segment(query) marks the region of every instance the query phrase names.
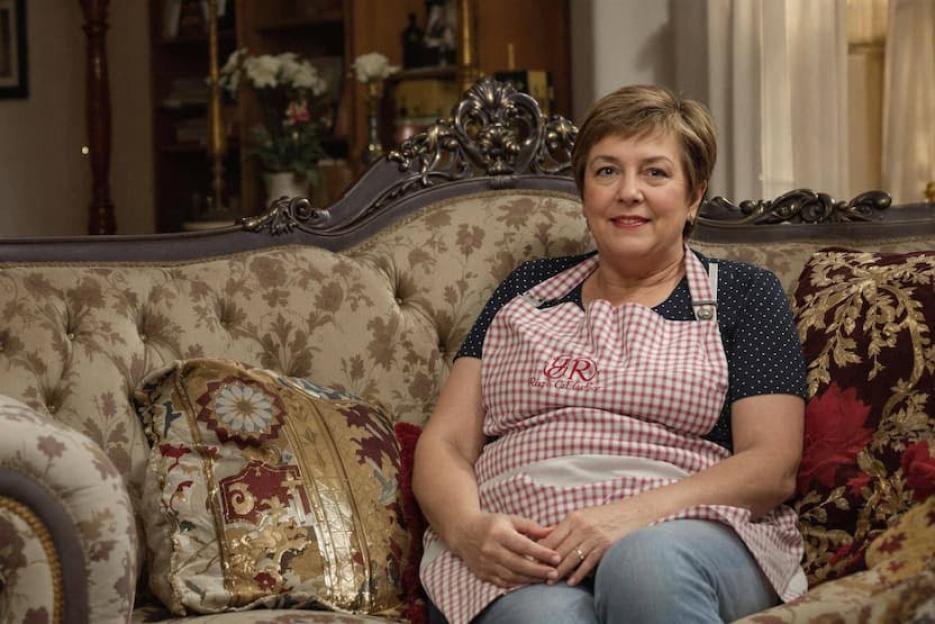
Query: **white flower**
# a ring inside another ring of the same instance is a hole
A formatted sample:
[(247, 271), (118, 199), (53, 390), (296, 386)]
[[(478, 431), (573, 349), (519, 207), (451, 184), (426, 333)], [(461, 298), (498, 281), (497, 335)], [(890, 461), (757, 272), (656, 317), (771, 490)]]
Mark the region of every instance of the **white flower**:
[(241, 74), (241, 64), (247, 52), (246, 48), (241, 48), (231, 53), (224, 65), (219, 71), (219, 83), (221, 87), (226, 89), (231, 92), (236, 92), (239, 82)]
[(247, 434), (267, 431), (273, 423), (273, 406), (268, 397), (260, 390), (244, 383), (236, 382), (223, 386), (215, 397), (214, 404), (215, 410), (221, 423), (230, 431)]
[(245, 60), (243, 64), (244, 69), (248, 78), (255, 87), (259, 88), (263, 88), (267, 87), (274, 88), (278, 85), (278, 76), (283, 62), (278, 57), (270, 55), (261, 55), (254, 57), (250, 57)]
[(399, 70), (399, 66), (391, 66), (387, 57), (381, 53), (373, 52), (358, 56), (353, 63), (353, 67), (358, 81), (362, 83), (368, 83), (375, 80), (381, 80), (386, 78)]
[(314, 96), (319, 96), (326, 92), (327, 88), (327, 83), (318, 73), (317, 69), (307, 61), (302, 61), (289, 66), (284, 66), (283, 73), (283, 79), (286, 83), (290, 83), (295, 89), (309, 89)]

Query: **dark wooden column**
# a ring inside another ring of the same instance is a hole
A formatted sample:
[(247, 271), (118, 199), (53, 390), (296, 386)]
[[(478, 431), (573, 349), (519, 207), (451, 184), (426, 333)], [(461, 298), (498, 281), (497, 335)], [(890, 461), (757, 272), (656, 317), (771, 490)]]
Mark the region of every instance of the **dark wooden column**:
[(116, 230), (114, 207), (111, 199), (109, 171), (111, 142), (111, 112), (106, 49), (106, 37), (109, 0), (80, 0), (85, 22), (83, 28), (87, 39), (86, 56), (87, 60), (86, 75), (86, 113), (92, 177), (92, 194), (88, 230), (90, 234), (113, 234)]

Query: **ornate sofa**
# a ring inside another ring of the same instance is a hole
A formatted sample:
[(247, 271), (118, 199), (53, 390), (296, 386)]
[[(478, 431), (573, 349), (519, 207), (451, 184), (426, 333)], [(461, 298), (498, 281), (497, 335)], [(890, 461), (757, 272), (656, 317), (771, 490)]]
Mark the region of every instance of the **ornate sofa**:
[[(443, 120), (374, 165), (338, 203), (314, 209), (305, 199), (279, 200), (264, 214), (220, 230), (167, 235), (0, 240), (0, 619), (3, 623), (188, 621), (233, 624), (376, 621), (394, 617), (421, 618), (411, 559), (418, 556), (418, 516), (406, 496), (407, 452), (417, 431), (398, 423), (423, 424), (460, 343), (493, 287), (526, 257), (583, 253), (590, 245), (567, 160), (577, 130), (563, 118), (544, 118), (533, 99), (486, 80), (470, 89), (449, 120)], [(932, 345), (935, 210), (931, 205), (891, 206), (885, 193), (869, 193), (845, 204), (811, 191), (795, 191), (776, 200), (733, 204), (717, 197), (706, 204), (692, 244), (707, 255), (755, 262), (776, 271), (793, 300), (810, 367), (809, 437), (795, 500), (806, 539), (806, 566), (815, 589), (799, 602), (751, 617), (749, 621), (912, 621), (935, 617), (932, 512), (935, 349)], [(828, 247), (859, 249), (858, 253), (815, 250)], [(254, 420), (259, 405), (272, 420)]]

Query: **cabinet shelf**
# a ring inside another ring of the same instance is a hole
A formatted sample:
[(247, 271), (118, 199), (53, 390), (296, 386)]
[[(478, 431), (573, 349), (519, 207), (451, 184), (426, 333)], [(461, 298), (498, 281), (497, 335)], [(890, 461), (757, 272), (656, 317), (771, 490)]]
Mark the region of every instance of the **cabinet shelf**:
[[(331, 204), (363, 169), (361, 157), (368, 139), (368, 105), (366, 89), (350, 73), (351, 62), (362, 53), (380, 52), (395, 66), (403, 62), (400, 35), (406, 27), (408, 13), (414, 13), (419, 24), (426, 24), (426, 0), (228, 0), (227, 8), (233, 11), (219, 25), (218, 61), (223, 65), (231, 51), (245, 47), (253, 55), (292, 52), (309, 60), (340, 85), (340, 94), (333, 95), (339, 109), (331, 118), (333, 135), (322, 138), (327, 158), (341, 165), (322, 164), (321, 185), (313, 190), (320, 205)], [(202, 214), (194, 199), (212, 197), (210, 153), (206, 145), (209, 111), (203, 82), (209, 71), (208, 36), (188, 28), (174, 38), (165, 37), (167, 0), (150, 0), (150, 48), (152, 67), (153, 159), (158, 231), (176, 231)], [(508, 66), (506, 49), (515, 49), (515, 62), (521, 67), (539, 67), (554, 73), (559, 112), (567, 112), (570, 99), (567, 29), (568, 0), (512, 0), (505, 2), (466, 0), (443, 0), (449, 19), (459, 20), (463, 9), (469, 7), (474, 27), (475, 68), (489, 75)], [(227, 146), (224, 158), (222, 197), (242, 215), (253, 215), (266, 208), (266, 200), (260, 162), (248, 155), (252, 127), (262, 121), (261, 101), (247, 89), (234, 101), (224, 95), (222, 117)], [(445, 92), (461, 88), (457, 66), (440, 66), (404, 70), (389, 78), (383, 104), (387, 104), (395, 91), (422, 87), (405, 81), (444, 81)], [(381, 114), (384, 145), (387, 149), (397, 141), (394, 128), (398, 111), (384, 105)], [(183, 0), (185, 11), (202, 4), (196, 0)]]

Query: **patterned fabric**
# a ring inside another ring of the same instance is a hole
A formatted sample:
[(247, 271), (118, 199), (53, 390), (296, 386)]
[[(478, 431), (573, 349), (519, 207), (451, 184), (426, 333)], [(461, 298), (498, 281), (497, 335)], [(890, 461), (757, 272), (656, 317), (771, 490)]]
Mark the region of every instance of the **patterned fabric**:
[(935, 569), (930, 568), (924, 572), (892, 584), (886, 582), (878, 569), (874, 569), (853, 574), (843, 578), (822, 584), (795, 601), (737, 620), (735, 624), (929, 624), (935, 620)]
[(929, 452), (935, 438), (935, 420), (931, 416), (935, 398), (935, 347), (932, 340), (935, 315), (935, 251), (896, 255), (830, 249), (816, 253), (804, 268), (793, 303), (808, 369), (809, 401), (806, 412), (806, 441), (798, 476), (798, 489), (795, 505), (806, 542), (805, 568), (813, 585), (864, 568), (864, 552), (872, 540), (887, 528), (888, 522), (912, 507), (914, 494), (931, 494), (935, 465)]
[[(585, 312), (572, 303), (541, 309), (541, 303), (564, 295), (597, 269), (599, 258), (595, 255), (533, 287), (504, 306), (495, 317), (487, 333), (481, 364), (485, 414), (484, 433), (496, 440), (485, 446), (475, 465), (482, 509), (531, 518), (544, 526), (555, 525), (573, 510), (626, 498), (705, 469), (729, 456), (724, 448), (700, 438), (717, 420), (727, 392), (728, 370), (713, 307), (700, 304), (716, 299), (703, 264), (686, 246), (685, 267), (698, 321), (668, 321), (643, 305), (625, 304), (615, 307), (603, 300), (592, 301)], [(732, 527), (745, 542), (783, 599), (793, 599), (804, 589), (798, 564), (801, 553), (794, 515), (787, 508), (775, 511), (761, 522), (750, 522), (749, 511), (725, 506), (698, 506), (681, 511), (676, 517), (718, 520)], [(434, 551), (423, 559), (422, 578), (432, 600), (453, 624), (467, 622), (506, 590), (476, 578), (462, 560), (439, 546), (437, 534), (428, 530), (425, 549)], [(639, 476), (607, 478), (607, 470), (592, 469), (594, 478), (573, 484), (536, 476), (536, 467), (574, 459), (579, 469), (594, 457), (614, 458), (621, 467), (640, 462)]]
[(384, 618), (336, 613), (332, 612), (291, 609), (276, 609), (270, 610), (262, 609), (250, 611), (226, 613), (217, 615), (191, 616), (176, 618), (159, 606), (149, 606), (134, 611), (130, 624), (147, 624), (157, 622), (165, 624), (330, 624), (385, 624), (389, 621)]
[[(169, 263), (99, 262), (1, 264), (0, 278), (0, 393), (20, 400), (48, 418), (82, 433), (100, 446), (123, 477), (137, 512), (149, 446), (131, 406), (130, 393), (146, 375), (176, 359), (208, 356), (235, 359), (294, 376), (307, 377), (387, 404), (394, 417), (410, 422), (423, 422), (449, 369), (450, 359), (496, 285), (525, 258), (580, 254), (592, 248), (576, 196), (515, 189), (508, 192), (482, 193), (437, 203), (380, 232), (357, 247), (340, 253), (302, 247), (257, 250), (208, 259)], [(776, 271), (789, 293), (806, 259), (822, 243), (716, 244), (693, 241), (691, 245), (709, 256), (754, 262)], [(868, 250), (900, 251), (935, 248), (932, 237), (861, 244)], [(93, 621), (107, 621), (107, 615), (98, 614)]]
[(43, 532), (41, 522), (29, 509), (10, 498), (0, 496), (0, 586), (2, 593), (0, 600), (0, 621), (4, 624), (17, 624), (31, 621), (52, 622), (54, 606), (61, 597), (62, 586), (55, 573), (55, 553), (49, 553), (47, 546), (48, 534)]
[(402, 585), (405, 595), (406, 605), (402, 614), (404, 618), (412, 624), (425, 624), (427, 617), (426, 597), (419, 578), (419, 564), (423, 555), (423, 539), (427, 524), (412, 490), (412, 482), (415, 448), (422, 431), (421, 427), (406, 422), (397, 422), (394, 427), (396, 438), (400, 448), (400, 474), (399, 479), (403, 514), (410, 533), (410, 550), (406, 565), (402, 572)]
[[(755, 245), (738, 243), (716, 243), (690, 240), (691, 247), (710, 257), (736, 260), (767, 268), (778, 276), (785, 291), (791, 295), (797, 286), (799, 276), (803, 268), (815, 251), (823, 247), (827, 247), (829, 243), (823, 243), (819, 240), (813, 241), (789, 242), (780, 241), (761, 243)], [(887, 253), (901, 253), (927, 249), (935, 249), (935, 236), (924, 237), (920, 236), (870, 242), (860, 245), (862, 249)]]
[[(67, 510), (77, 530), (84, 559), (89, 609), (88, 621), (105, 624), (125, 623), (132, 609), (136, 572), (136, 534), (133, 512), (120, 475), (99, 447), (86, 437), (55, 422), (14, 400), (0, 396), (0, 466), (33, 480), (54, 495)], [(0, 498), (0, 536), (0, 580), (3, 584), (0, 612), (3, 623), (53, 622), (55, 600), (48, 598), (59, 591), (43, 542), (49, 539), (47, 532), (29, 528), (29, 514), (17, 509), (7, 497)]]
[(300, 383), (278, 374), (227, 361), (199, 359), (180, 362), (148, 377), (137, 394), (141, 415), (154, 444), (144, 483), (144, 522), (151, 555), (150, 583), (153, 591), (173, 613), (213, 613), (259, 606), (282, 607), (318, 605), (356, 613), (394, 615), (401, 607), (400, 573), (409, 544), (398, 496), (399, 453), (390, 421), (379, 408), (306, 382)]
[(876, 538), (867, 550), (866, 562), (871, 571), (857, 573), (839, 580), (824, 583), (795, 602), (739, 620), (745, 624), (775, 624), (786, 622), (825, 624), (832, 622), (890, 623), (895, 622), (935, 622), (935, 495), (900, 517), (895, 525)]
[(926, 500), (916, 506), (899, 518), (895, 524), (874, 540), (867, 550), (866, 561), (868, 567), (878, 569), (884, 581), (893, 584), (921, 573), (927, 569), (935, 569), (935, 495), (930, 495)]

